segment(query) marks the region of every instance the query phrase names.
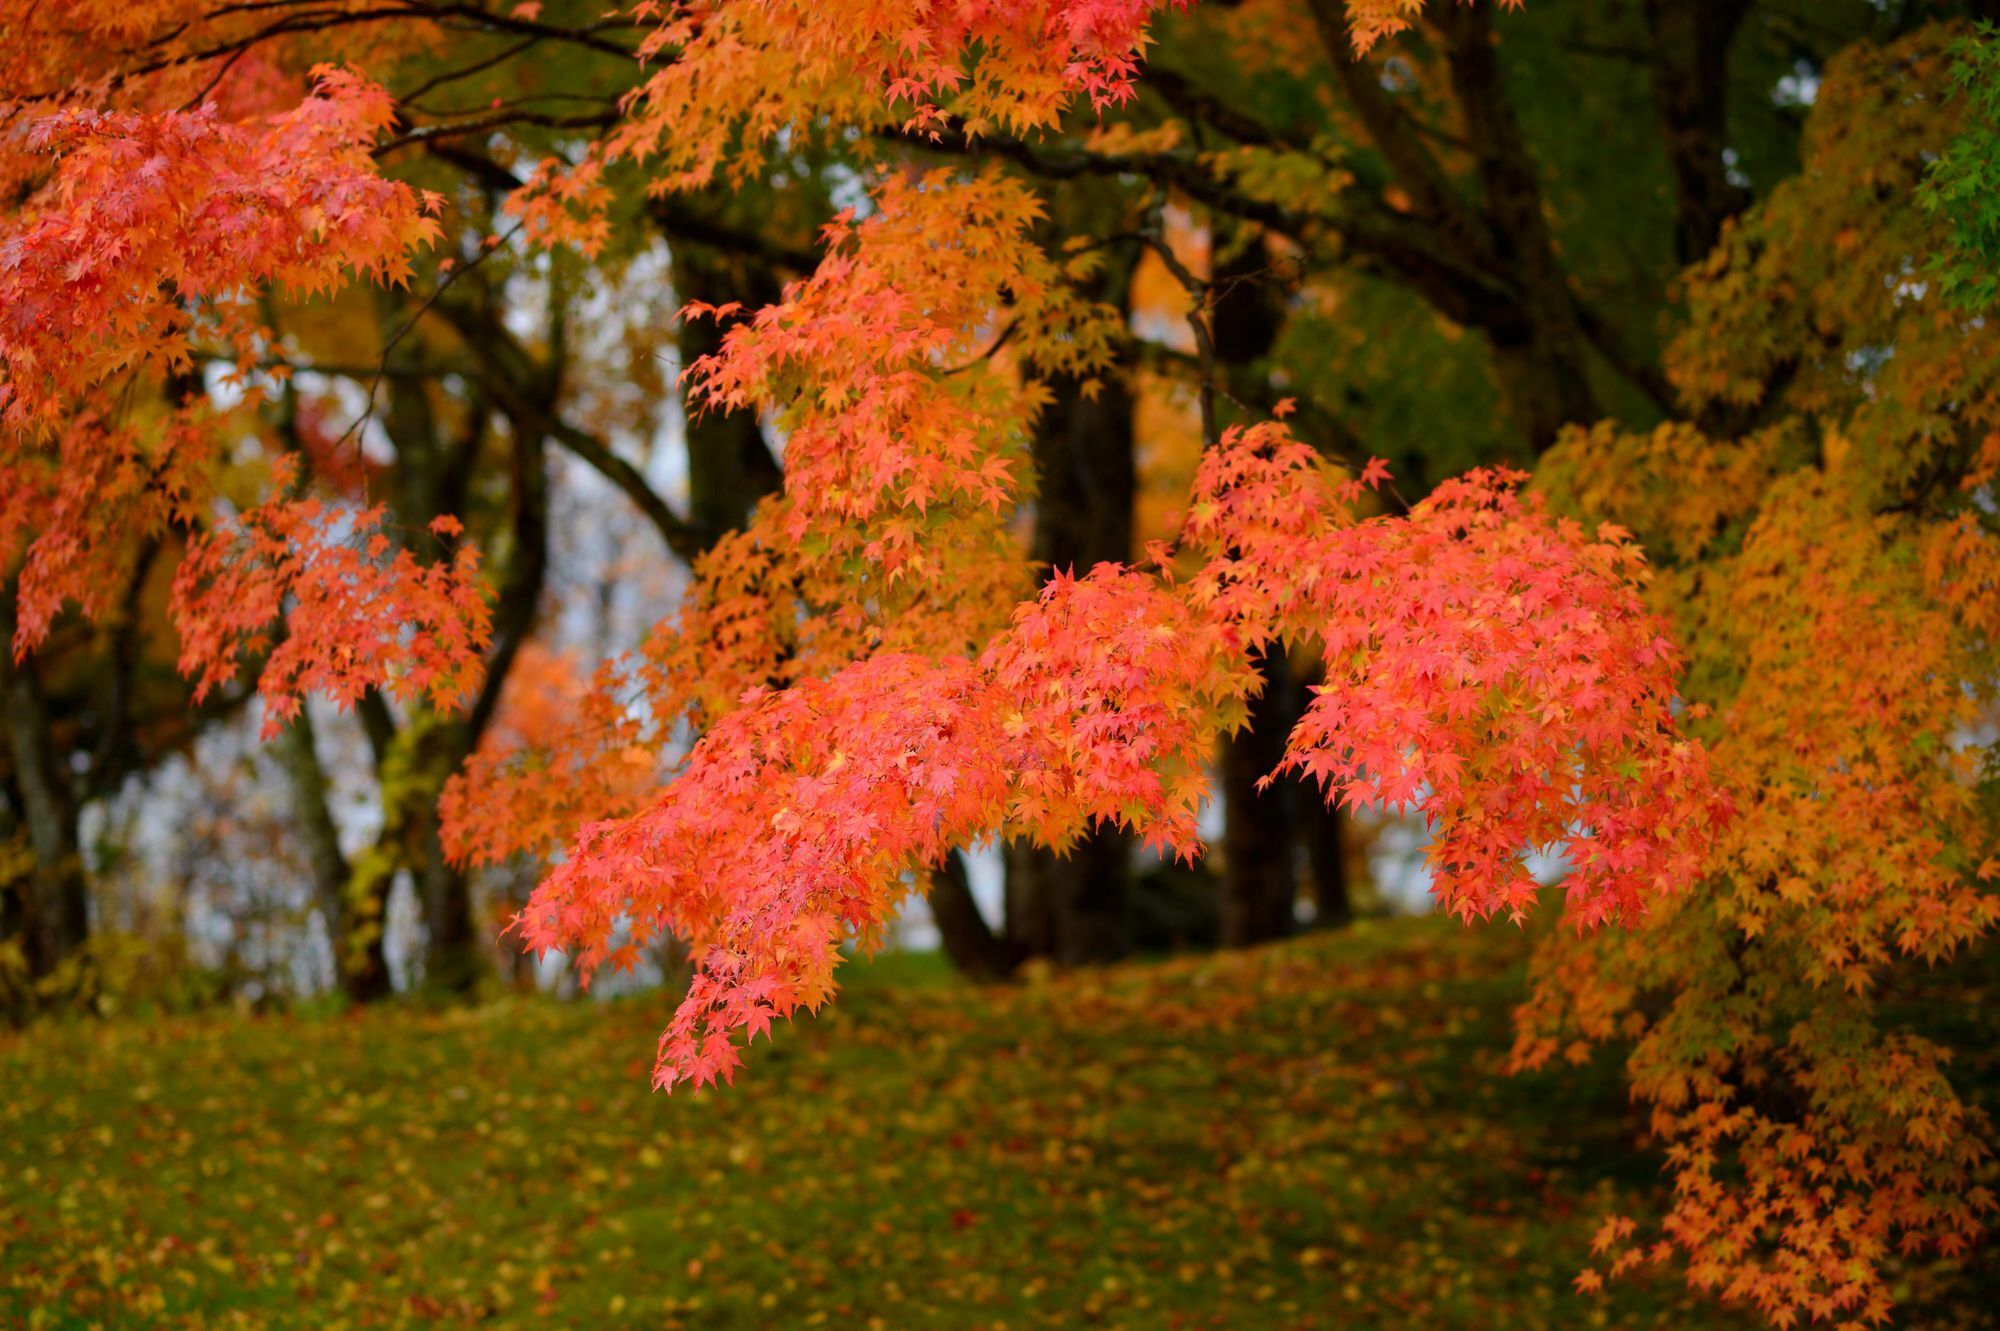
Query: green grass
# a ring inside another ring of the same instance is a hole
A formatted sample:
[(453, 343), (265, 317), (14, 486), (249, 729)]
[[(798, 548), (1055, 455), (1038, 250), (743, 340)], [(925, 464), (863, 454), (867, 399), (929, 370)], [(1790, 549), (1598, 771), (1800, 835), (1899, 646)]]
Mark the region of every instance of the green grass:
[[(492, 1327), (1339, 1328), (1731, 1327), (1749, 1324), (1691, 1298), (1670, 1273), (1621, 1283), (1596, 1299), (1569, 1292), (1603, 1212), (1650, 1206), (1659, 1176), (1611, 1063), (1512, 1081), (1498, 1073), (1524, 952), (1516, 931), (1413, 921), (1371, 925), (1253, 953), (1137, 966), (984, 992), (955, 984), (927, 959), (891, 958), (858, 971), (839, 1005), (758, 1047), (735, 1088), (697, 1097), (652, 1095), (644, 1079), (669, 995), (599, 1005), (512, 1000), (464, 1011), (48, 1025), (0, 1044), (0, 1326)], [(1976, 1326), (1991, 1277), (1917, 1272), (1912, 1326)]]

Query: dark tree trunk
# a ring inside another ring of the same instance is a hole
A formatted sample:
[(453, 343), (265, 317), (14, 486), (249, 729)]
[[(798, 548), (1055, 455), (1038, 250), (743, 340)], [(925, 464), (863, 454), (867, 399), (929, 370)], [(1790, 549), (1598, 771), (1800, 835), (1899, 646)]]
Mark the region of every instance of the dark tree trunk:
[(464, 718), (419, 709), (398, 729), (375, 763), (384, 821), (373, 847), (352, 866), (343, 901), (356, 916), (350, 927), (350, 963), (357, 972), (347, 990), (358, 1002), (388, 994), (388, 975), (380, 960), (387, 901), (398, 873), (408, 872), (425, 925), (421, 989), (436, 996), (458, 996), (472, 993), (486, 965), (475, 927), (470, 876), (445, 859), (437, 806), (445, 781), (470, 751), (472, 742)]
[(1020, 960), (1019, 951), (1010, 940), (995, 932), (978, 910), (962, 855), (954, 851), (932, 876), (927, 898), (945, 952), (959, 972), (977, 980), (999, 980), (1011, 973)]
[(1053, 880), (1061, 860), (1052, 852), (1023, 840), (1008, 843), (1005, 853), (1004, 929), (1006, 937), (1024, 957), (1053, 958), (1058, 948), (1054, 901), (1057, 885)]
[(1315, 785), (1298, 784), (1293, 794), (1299, 811), (1298, 829), (1307, 849), (1308, 885), (1314, 907), (1314, 924), (1319, 927), (1338, 927), (1350, 923), (1354, 915), (1347, 861), (1346, 814), (1326, 803)]
[[(0, 869), (0, 947), (13, 942), (25, 952), (26, 896), (29, 884), (25, 875), (15, 872), (15, 866), (10, 862), (15, 851), (17, 837), (21, 837), (19, 810), (19, 797), (10, 780), (0, 780), (0, 856), (5, 867)], [(0, 991), (0, 1003), (4, 1003), (5, 993)]]
[(390, 879), (371, 884), (365, 897), (357, 893), (356, 910), (360, 935), (350, 935), (351, 947), (340, 975), (340, 988), (349, 1001), (360, 1006), (387, 1000), (394, 994), (393, 981), (386, 958), (386, 908)]
[[(350, 864), (349, 880), (342, 896), (350, 917), (347, 926), (350, 954), (342, 975), (342, 987), (352, 1002), (366, 1003), (388, 998), (393, 992), (393, 983), (386, 959), (386, 927), (388, 900), (401, 860), (394, 847), (394, 839), (385, 834), (357, 863)], [(376, 691), (365, 692), (356, 708), (379, 777), (397, 741), (396, 723), (385, 699)], [(382, 810), (385, 823), (394, 816), (387, 806)]]
[[(1319, 783), (1308, 778), (1291, 778), (1293, 807), (1296, 813), (1296, 831), (1305, 851), (1308, 890), (1314, 907), (1314, 922), (1317, 927), (1339, 927), (1352, 922), (1354, 915), (1348, 857), (1349, 815), (1331, 802)], [(1301, 678), (1296, 693), (1295, 716), (1302, 717), (1312, 701), (1313, 690), (1324, 682), (1324, 667), (1316, 666)]]
[(434, 811), (422, 826), (419, 870), (416, 877), (425, 911), (426, 926), (424, 988), (434, 994), (460, 996), (472, 993), (488, 967), (483, 944), (475, 920), (469, 873), (446, 860)]
[(1081, 577), (1099, 562), (1122, 562), (1131, 559), (1136, 475), (1134, 460), (1133, 397), (1121, 371), (1113, 370), (1093, 399), (1085, 396), (1081, 381), (1061, 378), (1050, 385), (1054, 396), (1034, 434), (1033, 453), (1038, 482), (1032, 557), (1055, 571), (1074, 571)]
[[(493, 620), (493, 639), (481, 688), (463, 715), (447, 719), (439, 740), (440, 756), (421, 787), (424, 805), (411, 825), (409, 855), (426, 918), (425, 988), (439, 994), (464, 995), (474, 991), (487, 968), (487, 950), (476, 920), (470, 873), (449, 861), (444, 848), (438, 804), (446, 781), (477, 748), (498, 707), (502, 689), (521, 648), (535, 628), (549, 563), (549, 488), (543, 414), (511, 418), (511, 511)], [(553, 396), (553, 378), (545, 378), (545, 394)]]
[[(699, 411), (691, 403), (686, 417), (690, 523), (704, 549), (745, 524), (757, 501), (781, 488), (782, 478), (754, 411)], [(689, 243), (674, 246), (673, 279), (677, 296), (683, 301), (701, 301), (715, 306), (736, 300), (752, 311), (779, 298), (778, 282), (768, 268), (741, 256), (725, 256)], [(678, 337), (682, 369), (720, 350), (725, 326), (711, 319), (684, 319)]]
[(1132, 954), (1132, 843), (1124, 832), (1101, 828), (1085, 838), (1067, 855), (1057, 860), (1054, 869), (1057, 939), (1055, 958), (1062, 965), (1082, 965), (1114, 961)]
[(1677, 199), (1675, 223), (1676, 258), (1684, 265), (1694, 263), (1713, 249), (1725, 220), (1740, 212), (1750, 201), (1749, 191), (1730, 181), (1723, 155), (1728, 142), (1727, 121), (1728, 60), (1732, 41), (1750, 7), (1750, 0), (1645, 0), (1641, 7), (1647, 28), (1653, 102), (1660, 132), (1675, 182)]
[(1223, 742), (1220, 769), (1224, 817), (1220, 917), (1221, 943), (1227, 947), (1242, 947), (1283, 937), (1293, 930), (1297, 883), (1294, 858), (1296, 840), (1294, 783), (1285, 780), (1260, 791), (1257, 783), (1281, 762), (1287, 737), (1297, 714), (1293, 677), (1282, 655), (1273, 654), (1264, 661), (1265, 691), (1252, 703), (1248, 725)]
[[(480, 353), (486, 374), (469, 405), (462, 429), (447, 434), (419, 380), (393, 381), (383, 423), (398, 452), (396, 511), (412, 529), (441, 514), (462, 515), (469, 497), (465, 482), (491, 438), (491, 411), (496, 405), (510, 427), (509, 519), (489, 552), (498, 574), (492, 641), (479, 690), (462, 713), (439, 714), (420, 708), (402, 728), (380, 704), (364, 710), (384, 802), (382, 831), (372, 852), (348, 875), (347, 906), (365, 913), (378, 952), (381, 918), (396, 871), (408, 870), (425, 919), (424, 988), (436, 994), (461, 995), (473, 992), (488, 963), (475, 912), (471, 874), (450, 863), (443, 846), (438, 805), (446, 781), (475, 749), (497, 710), (506, 678), (536, 622), (549, 559), (547, 449), (550, 436), (562, 430), (556, 414), (566, 357), (566, 305), (561, 289), (551, 298), (547, 356), (538, 362), (499, 328), (493, 311), (477, 298), (444, 311)], [(387, 974), (358, 957), (370, 992), (387, 989)], [(441, 543), (426, 552), (439, 558), (451, 552)]]
[(1598, 420), (1600, 412), (1587, 373), (1587, 352), (1576, 301), (1555, 246), (1537, 172), (1497, 57), (1492, 6), (1435, 5), (1427, 10), (1447, 58), (1450, 79), (1481, 186), (1482, 206), (1498, 268), (1511, 276), (1518, 289), (1519, 318), (1514, 326), (1500, 325), (1486, 330), (1505, 403), (1520, 432), (1537, 452), (1549, 448), (1565, 425)]
[(15, 629), (14, 587), (0, 588), (0, 716), (4, 721), (22, 823), (32, 859), (25, 887), (15, 905), (31, 976), (42, 977), (77, 955), (89, 936), (88, 883), (80, 851), (77, 798), (55, 742), (50, 711), (33, 657), (16, 662), (11, 646)]
[(1116, 830), (1098, 829), (1061, 854), (1023, 841), (1009, 845), (1007, 857), (1007, 937), (1023, 957), (1046, 957), (1066, 967), (1117, 961), (1133, 952), (1131, 838)]

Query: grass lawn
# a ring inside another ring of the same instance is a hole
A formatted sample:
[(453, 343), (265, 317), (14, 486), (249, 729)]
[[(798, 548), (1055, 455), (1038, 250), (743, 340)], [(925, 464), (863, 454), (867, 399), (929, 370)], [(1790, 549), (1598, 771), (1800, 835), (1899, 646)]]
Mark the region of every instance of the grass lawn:
[[(1646, 1210), (1660, 1177), (1609, 1057), (1591, 1068), (1510, 1080), (1498, 1073), (1525, 950), (1516, 931), (1416, 920), (1374, 924), (1248, 954), (1161, 962), (983, 992), (954, 983), (926, 958), (892, 957), (854, 969), (839, 1005), (758, 1045), (734, 1090), (664, 1097), (646, 1089), (651, 1050), (671, 995), (601, 1004), (511, 1000), (469, 1010), (51, 1025), (0, 1039), (0, 1327), (290, 1326), (319, 1328), (457, 1325), (618, 1328), (929, 1327), (1337, 1328), (1749, 1327), (1686, 1294), (1672, 1273), (1623, 1283), (1587, 1299), (1569, 1288), (1606, 1209)], [(1906, 1326), (1983, 1327), (2000, 1296), (1990, 1251), (1955, 1269), (1909, 1272)], [(1988, 1092), (1999, 1078), (1981, 976), (1958, 976), (1936, 1001), (1969, 1083)]]

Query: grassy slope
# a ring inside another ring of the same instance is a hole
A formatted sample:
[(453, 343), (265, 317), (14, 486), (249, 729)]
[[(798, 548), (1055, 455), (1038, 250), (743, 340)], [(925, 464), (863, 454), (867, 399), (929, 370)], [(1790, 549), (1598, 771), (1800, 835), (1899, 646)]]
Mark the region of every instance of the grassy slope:
[[(1670, 1276), (1626, 1283), (1592, 1300), (1568, 1292), (1602, 1211), (1640, 1206), (1658, 1178), (1611, 1066), (1510, 1081), (1496, 1074), (1523, 951), (1516, 933), (1411, 920), (1243, 955), (1141, 966), (982, 994), (902, 958), (857, 969), (839, 1006), (761, 1046), (734, 1090), (694, 1097), (648, 1094), (644, 1077), (664, 998), (602, 1006), (509, 1002), (470, 1011), (43, 1028), (0, 1048), (0, 1325), (787, 1327), (1733, 1327), (1747, 1324), (1689, 1299)], [(1994, 1280), (1970, 1273), (1919, 1287), (1915, 1326), (1979, 1325), (1972, 1307)], [(1991, 1015), (1951, 1014), (1973, 1036), (1975, 1077), (1992, 1078)]]

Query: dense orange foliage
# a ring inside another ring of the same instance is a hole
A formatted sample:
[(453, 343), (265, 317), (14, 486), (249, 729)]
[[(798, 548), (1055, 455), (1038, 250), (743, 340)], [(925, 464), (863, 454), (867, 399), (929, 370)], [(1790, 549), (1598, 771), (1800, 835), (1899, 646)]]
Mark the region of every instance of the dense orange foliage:
[[(1874, 989), (1898, 959), (1943, 960), (1990, 933), (2000, 914), (1994, 821), (1980, 798), (2000, 624), (2000, 550), (1979, 518), (1975, 496), (1991, 483), (2000, 347), (1988, 320), (1895, 293), (1928, 240), (1917, 210), (1881, 207), (1883, 192), (1911, 188), (1954, 122), (1940, 107), (1946, 37), (1926, 31), (1888, 48), (1855, 52), (1830, 70), (1807, 132), (1805, 168), (1735, 227), (1690, 280), (1692, 315), (1668, 359), (1681, 390), (1698, 405), (1747, 400), (1761, 368), (1794, 363), (1781, 394), (1787, 416), (1740, 439), (1711, 438), (1685, 424), (1629, 436), (1607, 426), (1573, 436), (1549, 459), (1547, 483), (1571, 505), (1631, 522), (1667, 565), (1654, 596), (1693, 648), (1693, 691), (1713, 703), (1713, 759), (1739, 810), (1703, 867), (1704, 888), (1667, 904), (1640, 933), (1552, 944), (1521, 1017), (1516, 1063), (1531, 1067), (1614, 1038), (1637, 1041), (1628, 1066), (1676, 1177), (1675, 1202), (1656, 1241), (1615, 1220), (1599, 1237), (1614, 1270), (1679, 1253), (1697, 1284), (1755, 1304), (1780, 1326), (1803, 1320), (1880, 1321), (1891, 1307), (1883, 1265), (1895, 1251), (1961, 1252), (1981, 1235), (1995, 1199), (1976, 1179), (1989, 1154), (1984, 1128), (1945, 1077), (1946, 1050), (1879, 1026)], [(1972, 461), (1960, 495), (1927, 512), (1907, 497), (1954, 454)], [(1897, 349), (1876, 373), (1857, 372), (1868, 347)]]
[(1353, 519), (1363, 483), (1333, 479), (1311, 452), (1273, 425), (1229, 434), (1203, 462), (1182, 542), (1190, 572), (1098, 566), (1085, 577), (1057, 576), (977, 658), (883, 650), (775, 692), (752, 689), (736, 712), (709, 728), (663, 795), (631, 818), (590, 831), (536, 894), (521, 922), (532, 945), (568, 949), (586, 970), (630, 963), (650, 939), (667, 932), (699, 942), (699, 972), (662, 1044), (658, 1084), (729, 1077), (739, 1058), (731, 1037), (827, 999), (844, 938), (873, 934), (923, 870), (955, 847), (1005, 829), (1060, 846), (1096, 822), (1116, 823), (1169, 850), (1190, 854), (1215, 730), (1238, 719), (1256, 680), (1252, 655), (1282, 636), (1313, 636), (1344, 669), (1294, 734), (1288, 760), (1349, 802), (1422, 806), (1433, 818), (1440, 897), (1466, 917), (1525, 913), (1536, 889), (1519, 864), (1523, 851), (1567, 839), (1577, 846), (1567, 888), (1577, 926), (1642, 920), (1652, 900), (1687, 888), (1719, 819), (1701, 749), (1677, 736), (1670, 711), (1676, 657), (1626, 576), (1638, 556), (1616, 531), (1593, 540), (1518, 498), (1508, 477), (1474, 476), (1446, 488), (1407, 518)]

